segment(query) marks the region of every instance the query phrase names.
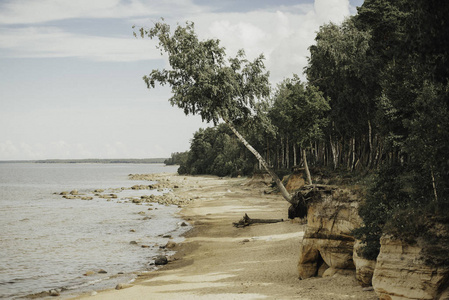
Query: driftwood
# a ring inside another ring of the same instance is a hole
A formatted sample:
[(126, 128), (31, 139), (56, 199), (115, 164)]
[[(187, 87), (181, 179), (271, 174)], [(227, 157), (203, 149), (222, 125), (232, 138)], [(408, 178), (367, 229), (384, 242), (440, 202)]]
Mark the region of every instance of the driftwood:
[(282, 219), (251, 219), (245, 212), (245, 214), (241, 220), (233, 223), (234, 226), (239, 228), (251, 225), (251, 224), (260, 223), (276, 223), (285, 221)]

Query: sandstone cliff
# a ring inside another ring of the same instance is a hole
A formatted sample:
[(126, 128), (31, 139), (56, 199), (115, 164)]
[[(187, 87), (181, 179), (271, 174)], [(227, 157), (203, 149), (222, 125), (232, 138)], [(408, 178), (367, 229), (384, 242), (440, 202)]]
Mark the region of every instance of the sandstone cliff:
[(381, 237), (381, 249), (377, 261), (372, 282), (375, 291), (381, 300), (427, 299), (434, 299), (438, 300), (449, 299), (449, 267), (427, 266), (422, 257), (422, 247), (419, 242), (415, 245), (408, 244), (400, 240), (394, 239), (388, 236)]
[(300, 256), (298, 265), (299, 277), (302, 279), (318, 275), (329, 276), (336, 273), (347, 272), (355, 269), (353, 257), (354, 241), (351, 231), (360, 226), (361, 220), (358, 214), (358, 200), (356, 196), (349, 191), (330, 187), (323, 187), (320, 189), (313, 189), (309, 191), (303, 189), (296, 194), (295, 197), (304, 197), (308, 207), (307, 220), (307, 227), (300, 250)]
[(386, 236), (382, 236), (380, 253), (376, 261), (366, 260), (358, 255), (358, 250), (362, 246), (360, 242), (355, 240), (351, 234), (352, 230), (360, 226), (362, 222), (358, 214), (360, 198), (350, 191), (335, 187), (323, 186), (317, 186), (313, 188), (306, 186), (299, 190), (295, 195), (300, 203), (307, 208), (307, 225), (300, 251), (298, 266), (299, 278), (303, 279), (315, 276), (331, 276), (336, 273), (355, 274), (357, 280), (363, 287), (372, 285), (380, 300), (413, 300), (422, 299), (449, 300), (449, 266), (428, 266), (423, 258), (423, 247), (422, 243), (411, 245), (399, 240)]

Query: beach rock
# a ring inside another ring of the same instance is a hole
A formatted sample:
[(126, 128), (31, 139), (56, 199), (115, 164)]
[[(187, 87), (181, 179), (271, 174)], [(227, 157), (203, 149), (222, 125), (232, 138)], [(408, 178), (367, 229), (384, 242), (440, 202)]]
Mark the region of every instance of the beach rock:
[(115, 289), (118, 290), (129, 288), (133, 286), (132, 284), (128, 284), (120, 283), (116, 285)]
[(167, 257), (166, 257), (162, 255), (155, 257), (155, 265), (165, 265), (169, 262), (168, 261)]
[(411, 245), (399, 239), (394, 239), (390, 236), (382, 236), (380, 253), (377, 258), (377, 262), (372, 280), (372, 285), (380, 300), (397, 300), (438, 299), (442, 300), (449, 299), (449, 266), (430, 266), (426, 265), (421, 254), (422, 248), (419, 241), (417, 244)]
[(180, 225), (181, 227), (185, 227), (189, 225), (184, 222), (183, 221)]
[(94, 193), (103, 193), (104, 191), (104, 189), (96, 189), (95, 188)]
[(79, 195), (78, 190), (74, 189), (76, 190), (73, 190), (69, 193), (72, 195), (78, 195), (78, 193)]
[(105, 269), (101, 269), (97, 272), (100, 274), (107, 274), (107, 271), (103, 270)]
[(91, 276), (95, 274), (96, 274), (96, 272), (91, 270), (87, 271), (85, 274), (84, 272), (84, 276)]
[(49, 295), (52, 296), (57, 297), (55, 296), (60, 296), (60, 292), (57, 290), (53, 289), (49, 291)]
[(68, 191), (64, 191), (59, 194), (60, 195), (67, 195), (70, 193)]
[(132, 245), (136, 245), (139, 244), (135, 241), (130, 241), (129, 245), (130, 244)]
[(341, 269), (350, 269), (355, 270), (353, 259), (354, 239), (351, 233), (353, 229), (357, 228), (361, 225), (361, 220), (358, 214), (359, 199), (354, 194), (347, 190), (330, 188), (326, 188), (322, 190), (312, 190), (307, 192), (307, 198), (310, 199), (307, 203), (307, 226), (300, 249), (300, 256), (298, 264), (299, 277), (303, 279), (316, 276), (321, 265), (325, 263), (332, 271), (326, 270), (323, 275), (334, 271), (337, 272)]
[(175, 247), (176, 247), (176, 243), (172, 241), (168, 241), (166, 245), (164, 246), (168, 249), (171, 249)]

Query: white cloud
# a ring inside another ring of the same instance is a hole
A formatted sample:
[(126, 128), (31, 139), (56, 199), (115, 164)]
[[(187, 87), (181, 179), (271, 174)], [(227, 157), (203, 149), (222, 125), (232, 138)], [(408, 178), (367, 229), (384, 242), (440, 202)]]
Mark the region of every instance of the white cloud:
[(28, 27), (30, 28), (6, 29), (0, 29), (0, 47), (10, 52), (6, 56), (17, 57), (76, 57), (99, 61), (131, 61), (149, 59), (160, 59), (160, 53), (155, 48), (155, 41), (150, 40), (136, 39), (131, 36), (128, 38), (119, 38), (85, 35), (70, 33), (54, 27)]
[(195, 25), (201, 38), (219, 38), (222, 45), (226, 47), (228, 55), (234, 55), (238, 49), (244, 49), (248, 57), (252, 59), (262, 53), (266, 56), (266, 66), (271, 74), (271, 82), (276, 83), (286, 77), (291, 77), (294, 73), (302, 76), (303, 68), (307, 65), (308, 47), (313, 44), (316, 33), (321, 25), (330, 22), (339, 23), (349, 16), (349, 0), (315, 0), (315, 5), (299, 5), (294, 9), (283, 8), (277, 11), (256, 11), (248, 13), (231, 13), (203, 14), (195, 19)]
[[(203, 11), (201, 13), (185, 14), (186, 11), (202, 11), (194, 5), (188, 2), (177, 9), (179, 14), (184, 13), (182, 17), (170, 14), (169, 22), (174, 23), (186, 20), (194, 21), (200, 38), (218, 38), (227, 49), (229, 55), (234, 55), (238, 49), (245, 49), (247, 56), (252, 59), (262, 53), (266, 56), (266, 64), (272, 75), (272, 81), (276, 82), (294, 73), (301, 74), (306, 62), (309, 46), (313, 43), (316, 32), (322, 24), (331, 21), (339, 23), (350, 14), (349, 0), (315, 0), (314, 6), (305, 4), (289, 7), (282, 7), (277, 11), (255, 11), (247, 13), (214, 13)], [(155, 42), (148, 39), (139, 39), (119, 37), (109, 37), (70, 33), (55, 27), (35, 26), (26, 28), (0, 28), (0, 47), (7, 51), (2, 55), (12, 57), (76, 57), (99, 61), (132, 61), (148, 59), (161, 59), (160, 54), (155, 48)], [(39, 22), (31, 17), (31, 11), (34, 11), (35, 18), (43, 18), (49, 20), (53, 18), (90, 17), (127, 17), (141, 15), (153, 15), (183, 1), (179, 0), (169, 2), (159, 1), (150, 3), (134, 0), (125, 4), (115, 0), (87, 1), (46, 1), (31, 1), (9, 2), (4, 6), (9, 9), (0, 14), (0, 19), (18, 22)], [(45, 8), (45, 16), (37, 12), (40, 6)]]
[(132, 0), (128, 1), (112, 0), (39, 0), (23, 0), (19, 1), (11, 0), (0, 4), (0, 24), (32, 24), (60, 20), (79, 18), (124, 18), (150, 15), (160, 17), (168, 14), (173, 15), (175, 7), (177, 13), (189, 14), (193, 14), (201, 12), (201, 8), (193, 4), (192, 1), (180, 0)]
[(335, 23), (339, 23), (343, 21), (344, 17), (350, 15), (350, 9), (349, 0), (315, 0), (314, 6), (317, 18), (321, 22), (328, 22), (330, 21)]

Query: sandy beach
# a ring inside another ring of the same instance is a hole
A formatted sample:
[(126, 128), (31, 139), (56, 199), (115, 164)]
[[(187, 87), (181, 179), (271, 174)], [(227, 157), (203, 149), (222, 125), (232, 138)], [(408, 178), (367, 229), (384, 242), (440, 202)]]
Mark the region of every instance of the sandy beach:
[[(177, 253), (169, 259), (169, 263), (156, 271), (142, 275), (133, 283), (120, 290), (113, 289), (87, 295), (83, 295), (74, 299), (242, 299), (378, 299), (373, 291), (365, 291), (357, 283), (354, 276), (337, 275), (325, 278), (298, 279), (297, 270), (299, 248), (306, 225), (287, 219), (287, 211), (289, 204), (279, 195), (263, 193), (268, 187), (262, 182), (244, 178), (221, 178), (209, 176), (180, 176), (173, 174), (158, 174), (157, 179), (178, 186), (173, 190), (176, 195), (193, 199), (190, 203), (184, 206), (181, 212), (182, 217), (193, 226), (183, 242), (176, 245), (174, 249)], [(269, 224), (255, 224), (242, 228), (236, 228), (231, 224), (242, 218), (245, 213), (254, 218), (284, 219), (284, 222)]]

